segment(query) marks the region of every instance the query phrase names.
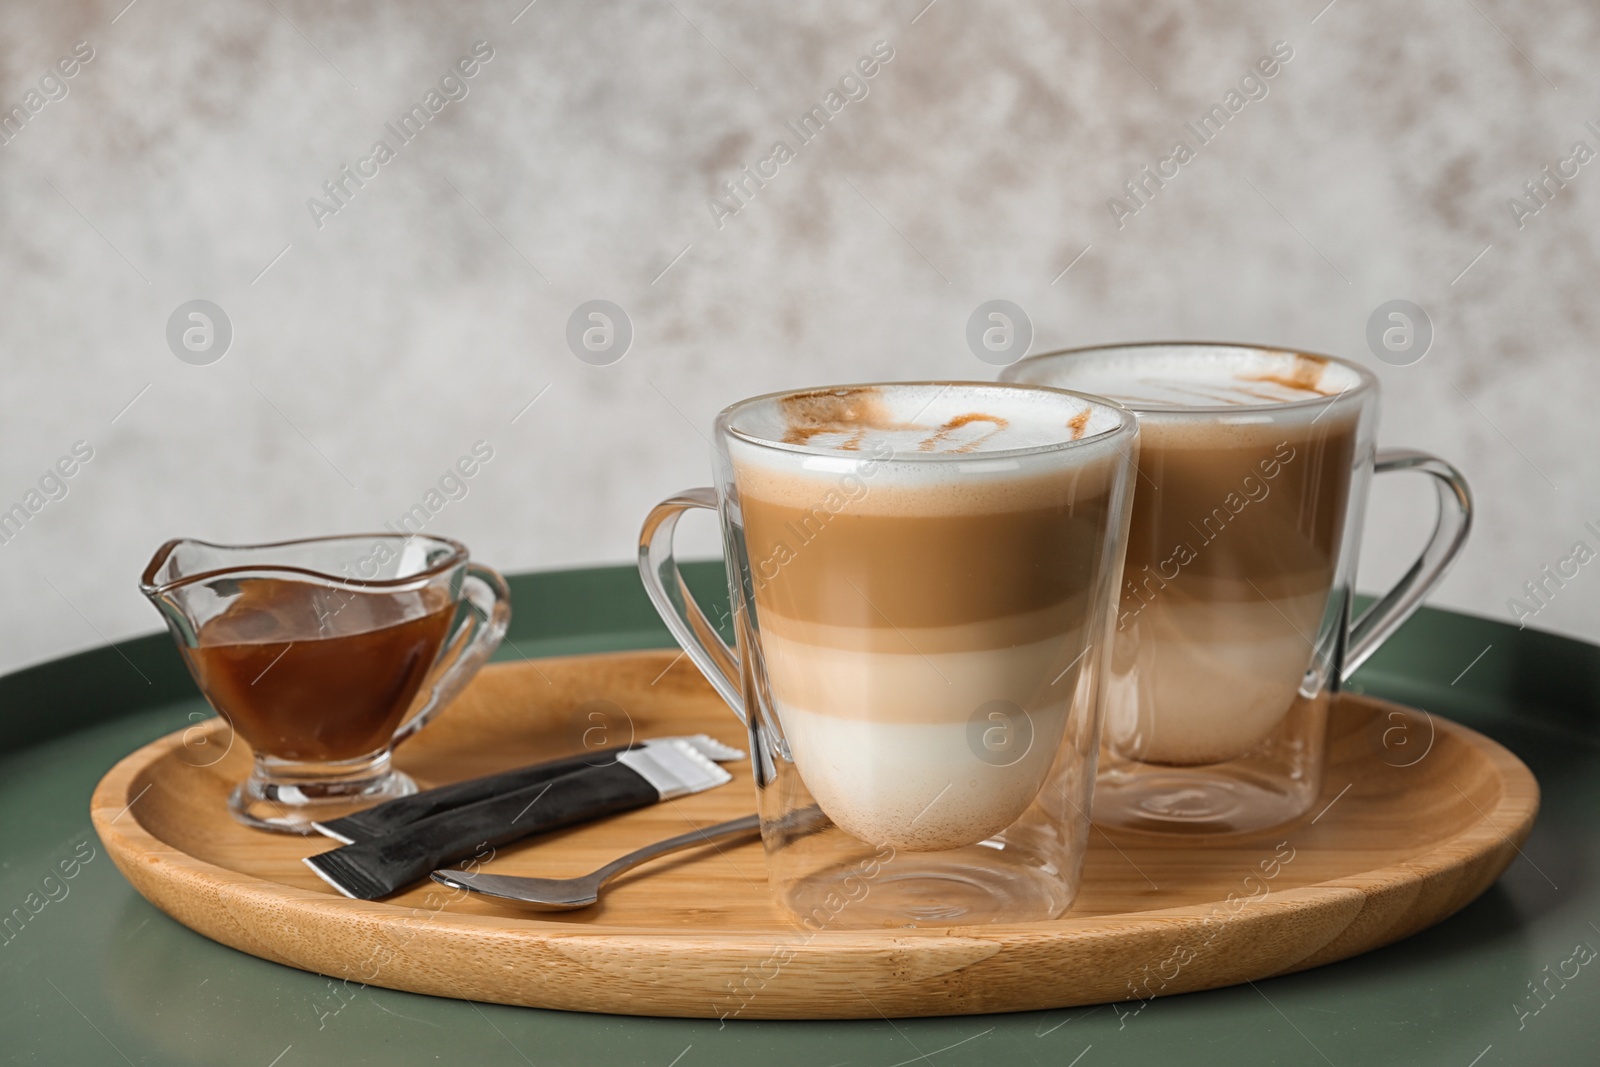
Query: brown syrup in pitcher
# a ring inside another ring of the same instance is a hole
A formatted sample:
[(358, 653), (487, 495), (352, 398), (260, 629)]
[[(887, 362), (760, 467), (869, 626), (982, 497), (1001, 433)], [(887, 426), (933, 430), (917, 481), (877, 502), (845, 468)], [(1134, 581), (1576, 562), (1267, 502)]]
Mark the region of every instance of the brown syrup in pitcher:
[(409, 604), (392, 594), (368, 595), (289, 580), (251, 578), (240, 580), (241, 592), (225, 611), (200, 626), (198, 647), (183, 650), (191, 671), (216, 708), (258, 754), (299, 761), (335, 761), (359, 758), (382, 749), (411, 706), (449, 632), (456, 611), (454, 604), (429, 605), (417, 593)]

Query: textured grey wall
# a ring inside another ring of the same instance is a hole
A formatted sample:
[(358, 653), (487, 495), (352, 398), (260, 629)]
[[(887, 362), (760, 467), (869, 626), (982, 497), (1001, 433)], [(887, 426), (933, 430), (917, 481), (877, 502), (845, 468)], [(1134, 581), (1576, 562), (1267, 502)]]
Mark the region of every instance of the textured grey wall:
[[(17, 108), (0, 146), (0, 352), (4, 361), (0, 509), (22, 501), (76, 441), (93, 451), (0, 549), (0, 668), (155, 628), (133, 584), (151, 549), (173, 534), (242, 542), (382, 525), (413, 507), (480, 440), (494, 456), (430, 524), (508, 571), (628, 559), (642, 512), (663, 494), (706, 479), (709, 419), (728, 401), (780, 387), (893, 377), (992, 377), (965, 344), (966, 319), (983, 300), (1011, 299), (1031, 316), (1035, 349), (1142, 337), (1247, 339), (1343, 354), (1375, 366), (1386, 388), (1383, 441), (1433, 449), (1459, 462), (1478, 488), (1479, 526), (1437, 602), (1509, 619), (1507, 600), (1600, 531), (1595, 306), (1600, 170), (1574, 144), (1600, 149), (1600, 14), (1582, 2), (1303, 0), (1291, 3), (828, 3), (775, 8), (694, 0), (348, 4), (113, 0), (102, 4), (9, 3), (0, 9), (0, 111)], [(1366, 587), (1396, 576), (1429, 520), (1417, 485), (1380, 487), (1364, 554)], [(622, 361), (595, 367), (568, 351), (567, 320), (580, 303), (600, 297), (625, 308), (635, 335)], [(1435, 337), (1421, 362), (1390, 367), (1367, 349), (1368, 317), (1393, 298), (1425, 308)], [(193, 298), (216, 302), (232, 325), (231, 348), (209, 366), (181, 362), (167, 344), (168, 317)], [(1572, 562), (1532, 624), (1600, 638), (1595, 567)], [(1147, 165), (1176, 175), (1135, 201), (1123, 189)], [(806, 143), (787, 125), (820, 104), (831, 121)], [(1205, 144), (1189, 128), (1215, 104), (1229, 119)], [(1267, 79), (1240, 81), (1276, 45), (1291, 56)], [(428, 121), (409, 142), (390, 130), (415, 104)], [(889, 61), (839, 84), (875, 46)], [(750, 194), (741, 204), (718, 186), (738, 178)], [(1194, 158), (1163, 165), (1183, 138)], [(1547, 205), (1523, 189), (1541, 177)]]

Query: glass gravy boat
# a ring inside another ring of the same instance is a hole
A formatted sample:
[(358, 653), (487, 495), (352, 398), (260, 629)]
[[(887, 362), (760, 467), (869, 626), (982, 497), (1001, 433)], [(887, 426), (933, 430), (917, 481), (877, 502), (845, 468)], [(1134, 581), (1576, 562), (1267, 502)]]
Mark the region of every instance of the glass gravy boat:
[(258, 545), (227, 546), (186, 539), (169, 541), (156, 552), (142, 576), (141, 590), (161, 612), (200, 691), (229, 726), (254, 751), (253, 773), (230, 794), (229, 808), (239, 821), (259, 829), (305, 834), (315, 832), (314, 824), (417, 790), (414, 781), (391, 765), (393, 747), (422, 728), (459, 693), (502, 640), (510, 617), (509, 590), (498, 572), (470, 561), (466, 546), (445, 538), (384, 533), (334, 536)]

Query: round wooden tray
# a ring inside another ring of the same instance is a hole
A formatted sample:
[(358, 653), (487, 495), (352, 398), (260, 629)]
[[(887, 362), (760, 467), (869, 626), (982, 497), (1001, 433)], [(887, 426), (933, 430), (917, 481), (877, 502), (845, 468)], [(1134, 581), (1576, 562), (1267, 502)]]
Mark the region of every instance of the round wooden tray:
[[(1517, 855), (1538, 810), (1538, 783), (1508, 750), (1468, 728), (1394, 704), (1345, 695), (1333, 710), (1325, 794), (1301, 821), (1263, 834), (1197, 840), (1094, 830), (1079, 900), (1064, 918), (1050, 922), (872, 933), (810, 932), (787, 923), (768, 898), (759, 843), (682, 853), (624, 876), (593, 909), (538, 917), (422, 885), (381, 903), (340, 898), (299, 861), (333, 843), (250, 831), (232, 821), (223, 806), (227, 792), (248, 771), (248, 750), (215, 719), (147, 745), (113, 766), (92, 795), (92, 822), (121, 872), (154, 905), (205, 936), (260, 957), (338, 978), (448, 997), (570, 1010), (664, 1016), (766, 1018), (894, 1017), (1014, 1011), (1131, 1000), (1234, 984), (1326, 964), (1396, 941), (1445, 918), (1482, 893)], [(702, 731), (744, 747), (739, 725), (686, 659), (657, 651), (522, 661), (488, 667), (441, 719), (400, 750), (396, 761), (426, 786), (524, 764), (595, 742)], [(504, 848), (488, 869), (499, 873), (580, 874), (649, 841), (750, 812), (754, 802), (748, 762), (731, 765), (736, 781), (716, 790)]]

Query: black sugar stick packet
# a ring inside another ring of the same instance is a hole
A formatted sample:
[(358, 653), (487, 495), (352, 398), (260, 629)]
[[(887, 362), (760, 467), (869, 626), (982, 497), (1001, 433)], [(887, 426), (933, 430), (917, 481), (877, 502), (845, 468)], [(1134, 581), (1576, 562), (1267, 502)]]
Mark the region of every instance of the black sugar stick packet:
[(515, 840), (709, 789), (730, 781), (732, 776), (683, 738), (655, 739), (617, 753), (612, 762), (573, 770), (555, 778), (431, 815), (385, 834), (303, 859), (311, 870), (347, 897), (370, 900), (386, 896), (429, 876), (432, 871), (479, 853), (484, 846), (497, 847)]
[[(502, 796), (527, 787), (541, 785), (574, 771), (613, 764), (620, 752), (637, 749), (648, 743), (642, 741), (623, 746), (592, 750), (576, 755), (548, 761), (505, 772), (437, 787), (386, 802), (348, 816), (314, 824), (319, 832), (346, 845), (381, 837), (402, 827), (451, 809)], [(743, 759), (744, 753), (703, 734), (661, 740), (681, 740), (708, 758), (720, 762)]]

